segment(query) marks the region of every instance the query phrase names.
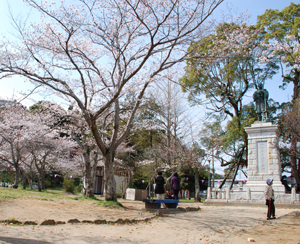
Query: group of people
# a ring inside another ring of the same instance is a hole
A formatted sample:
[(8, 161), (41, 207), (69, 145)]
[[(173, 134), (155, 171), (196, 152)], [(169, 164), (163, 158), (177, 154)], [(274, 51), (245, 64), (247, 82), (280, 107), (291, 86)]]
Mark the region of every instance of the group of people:
[[(174, 173), (174, 174), (171, 179), (171, 183), (173, 192), (174, 193), (174, 197), (168, 192), (170, 191), (165, 191), (165, 180), (163, 176), (161, 171), (159, 171), (157, 176), (155, 179), (155, 192), (157, 199), (165, 199), (165, 195), (168, 198), (173, 198), (177, 200), (178, 200), (178, 195), (180, 188), (180, 179), (177, 173)], [(266, 183), (267, 183), (264, 194), (265, 194), (266, 205), (268, 206), (267, 216), (267, 220), (273, 219), (277, 218), (275, 216), (275, 207), (274, 202), (275, 198), (274, 195), (274, 191), (272, 187), (273, 181), (273, 179), (267, 179)], [(164, 193), (166, 192), (167, 194)]]
[[(267, 183), (264, 194), (265, 194), (266, 204), (268, 207), (267, 216), (267, 220), (274, 219), (276, 219), (275, 214), (275, 210), (274, 199), (275, 201), (274, 191), (272, 187), (273, 181), (273, 179), (267, 179), (266, 183)], [(155, 184), (156, 184), (155, 188), (155, 192), (157, 199), (163, 199), (165, 198), (165, 181), (161, 171), (159, 171), (157, 176), (155, 179)], [(174, 173), (174, 174), (171, 179), (171, 183), (172, 187), (174, 193), (174, 199), (178, 200), (178, 195), (180, 188), (180, 179), (177, 173)], [(173, 198), (170, 194), (168, 190), (167, 193), (166, 197), (169, 198)]]
[(175, 172), (171, 179), (172, 191), (173, 189), (174, 196), (171, 195), (169, 191), (165, 191), (165, 181), (161, 171), (158, 171), (158, 174), (156, 178), (155, 179), (155, 192), (157, 199), (159, 199), (172, 198), (178, 200), (178, 195), (180, 188), (180, 179), (177, 173), (178, 172)]
[(1, 182), (0, 186), (3, 187), (10, 187), (10, 186), (8, 182), (1, 181)]
[[(297, 186), (297, 184), (295, 179), (292, 174), (290, 177), (288, 177), (285, 175), (284, 174), (281, 178), (281, 181), (282, 183), (285, 187), (286, 192), (291, 192), (291, 189), (296, 186)], [(299, 191), (297, 188), (297, 192)]]

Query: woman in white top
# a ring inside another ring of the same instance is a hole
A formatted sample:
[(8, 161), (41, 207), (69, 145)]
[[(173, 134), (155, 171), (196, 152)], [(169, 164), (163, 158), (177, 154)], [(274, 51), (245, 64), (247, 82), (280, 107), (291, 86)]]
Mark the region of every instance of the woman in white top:
[(275, 219), (276, 218), (275, 215), (274, 196), (274, 191), (272, 187), (273, 181), (273, 179), (267, 179), (266, 184), (267, 182), (267, 185), (265, 189), (265, 193), (266, 205), (268, 206), (267, 219), (267, 220), (271, 219)]

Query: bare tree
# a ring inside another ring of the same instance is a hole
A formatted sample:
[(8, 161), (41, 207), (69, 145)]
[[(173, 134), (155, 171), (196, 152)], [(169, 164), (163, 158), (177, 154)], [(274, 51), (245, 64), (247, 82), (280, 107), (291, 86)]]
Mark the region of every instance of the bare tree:
[(156, 115), (155, 121), (156, 127), (165, 133), (162, 139), (158, 145), (155, 145), (156, 151), (156, 156), (163, 162), (168, 165), (172, 168), (176, 169), (179, 165), (181, 154), (182, 149), (181, 146), (186, 135), (188, 130), (185, 129), (186, 121), (188, 114), (188, 104), (186, 98), (185, 98), (180, 86), (173, 81), (175, 76), (173, 72), (169, 71), (167, 75), (161, 77), (160, 82), (157, 82), (155, 88), (152, 92), (151, 97), (154, 101), (157, 106), (155, 113)]
[(205, 151), (198, 146), (198, 127), (200, 120), (195, 116), (190, 115), (194, 112), (188, 106), (187, 98), (183, 92), (181, 86), (176, 81), (176, 70), (174, 68), (161, 78), (159, 83), (157, 85), (157, 89), (154, 90), (152, 95), (155, 99), (156, 104), (158, 105), (157, 114), (155, 121), (156, 127), (165, 132), (165, 133), (161, 141), (154, 146), (157, 159), (164, 163), (159, 165), (160, 167), (170, 169), (173, 173), (167, 180), (167, 184), (170, 184), (170, 181), (174, 173), (186, 168), (190, 169), (193, 173), (195, 177), (195, 183), (196, 201), (199, 201), (199, 193), (200, 189), (199, 178), (199, 169), (201, 169), (206, 156)]

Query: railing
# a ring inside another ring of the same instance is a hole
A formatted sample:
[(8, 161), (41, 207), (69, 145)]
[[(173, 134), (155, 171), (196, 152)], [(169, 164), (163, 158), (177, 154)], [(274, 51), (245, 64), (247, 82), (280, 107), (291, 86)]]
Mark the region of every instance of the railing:
[[(217, 188), (215, 188), (211, 189), (209, 186), (207, 189), (207, 200), (229, 200), (233, 201), (235, 200), (240, 201), (238, 200), (247, 201), (253, 200), (256, 201), (264, 201), (264, 192), (250, 191), (252, 190), (248, 187), (235, 189), (236, 190), (230, 190), (230, 188), (221, 189)], [(296, 187), (293, 187), (291, 193), (280, 194), (275, 192), (275, 200), (278, 200), (278, 202), (287, 203), (296, 203), (300, 202), (300, 195), (296, 193)]]

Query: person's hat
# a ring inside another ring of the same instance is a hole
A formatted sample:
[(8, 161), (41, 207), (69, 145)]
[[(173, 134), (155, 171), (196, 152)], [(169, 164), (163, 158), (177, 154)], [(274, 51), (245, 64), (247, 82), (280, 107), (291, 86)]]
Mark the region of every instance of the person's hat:
[(270, 185), (273, 181), (273, 179), (267, 179), (266, 183), (268, 184), (266, 185)]

